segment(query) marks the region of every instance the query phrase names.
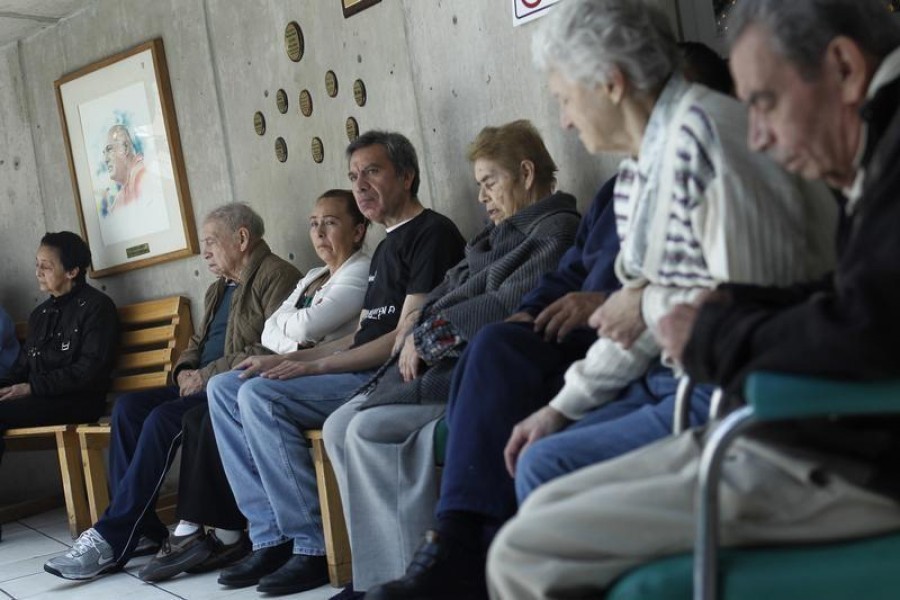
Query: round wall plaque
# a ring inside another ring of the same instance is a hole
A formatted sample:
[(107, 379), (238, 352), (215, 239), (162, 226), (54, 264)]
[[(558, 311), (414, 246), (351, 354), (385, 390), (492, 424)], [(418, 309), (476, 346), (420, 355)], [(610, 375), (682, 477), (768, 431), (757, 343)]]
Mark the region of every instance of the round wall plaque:
[(254, 129), (257, 134), (261, 136), (265, 134), (266, 130), (266, 123), (265, 118), (262, 112), (258, 111), (254, 114), (253, 121)]
[(353, 93), (356, 104), (360, 107), (365, 106), (367, 100), (367, 96), (365, 84), (361, 79), (354, 80), (353, 89)]
[(288, 155), (288, 151), (287, 146), (285, 141), (282, 137), (278, 137), (275, 141), (275, 152), (277, 160), (282, 163), (286, 162)]
[(285, 50), (290, 60), (294, 62), (299, 62), (303, 56), (305, 47), (303, 33), (298, 23), (294, 22), (290, 22), (286, 27), (284, 34), (284, 42)]
[(282, 114), (286, 114), (288, 110), (288, 96), (284, 89), (279, 89), (276, 93), (276, 104), (278, 111)]
[(355, 141), (359, 136), (359, 127), (358, 123), (355, 118), (351, 116), (346, 119), (345, 126), (346, 134), (350, 142)]
[(324, 149), (322, 141), (319, 137), (313, 137), (311, 144), (311, 149), (313, 160), (317, 163), (322, 163), (324, 159)]
[(313, 108), (313, 104), (311, 95), (308, 90), (305, 89), (300, 92), (299, 98), (299, 104), (300, 110), (304, 117), (308, 117), (312, 114)]
[(326, 91), (329, 97), (333, 98), (337, 96), (338, 92), (338, 83), (336, 75), (333, 70), (328, 70), (325, 75), (325, 81)]

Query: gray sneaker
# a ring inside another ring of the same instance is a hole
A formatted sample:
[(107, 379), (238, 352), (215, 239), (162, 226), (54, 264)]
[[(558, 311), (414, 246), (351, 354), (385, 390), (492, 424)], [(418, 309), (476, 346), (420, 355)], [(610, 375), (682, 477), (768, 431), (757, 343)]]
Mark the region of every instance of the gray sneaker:
[(117, 569), (117, 565), (112, 547), (93, 527), (82, 533), (69, 551), (65, 554), (47, 561), (44, 565), (44, 571), (65, 579), (76, 580), (88, 580)]

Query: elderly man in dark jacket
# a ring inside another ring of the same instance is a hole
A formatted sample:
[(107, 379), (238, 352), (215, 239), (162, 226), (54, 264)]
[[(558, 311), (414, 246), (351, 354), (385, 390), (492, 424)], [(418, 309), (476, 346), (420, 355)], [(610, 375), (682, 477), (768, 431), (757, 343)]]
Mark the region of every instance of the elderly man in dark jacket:
[[(900, 378), (896, 341), (900, 338), (900, 300), (900, 171), (900, 26), (877, 0), (743, 0), (731, 17), (732, 65), (739, 95), (748, 103), (751, 118), (750, 145), (768, 153), (790, 170), (842, 189), (846, 198), (837, 269), (826, 281), (785, 289), (724, 285), (700, 306), (680, 305), (661, 322), (661, 344), (695, 378), (739, 390), (747, 372), (763, 369), (854, 379)], [(564, 478), (537, 491), (495, 541), (488, 568), (493, 598), (545, 598), (603, 588), (626, 569), (660, 554), (689, 551), (693, 541), (693, 500), (703, 436), (693, 431)], [(894, 420), (879, 418), (771, 427), (735, 442), (726, 462), (721, 494), (722, 542), (728, 546), (846, 539), (900, 528), (896, 466), (900, 460), (900, 425)]]
[(112, 416), (112, 439), (109, 459), (111, 503), (98, 522), (79, 537), (70, 551), (45, 563), (45, 571), (67, 579), (91, 579), (124, 565), (132, 556), (141, 536), (160, 543), (169, 533), (153, 509), (160, 486), (171, 463), (180, 440), (182, 418), (187, 409), (206, 403), (206, 381), (214, 375), (229, 370), (250, 355), (269, 352), (259, 343), (265, 320), (293, 289), (300, 276), (296, 268), (273, 254), (263, 239), (264, 227), (262, 219), (247, 204), (233, 203), (215, 209), (207, 216), (202, 227), (203, 256), (210, 270), (220, 277), (207, 290), (201, 327), (179, 359), (174, 370), (175, 386), (127, 394), (117, 399)]

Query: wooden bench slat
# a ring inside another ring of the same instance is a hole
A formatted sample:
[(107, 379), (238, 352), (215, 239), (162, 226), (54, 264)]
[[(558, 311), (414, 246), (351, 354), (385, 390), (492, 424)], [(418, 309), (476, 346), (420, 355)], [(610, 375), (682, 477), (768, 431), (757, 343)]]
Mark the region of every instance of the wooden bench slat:
[(74, 431), (76, 426), (70, 424), (68, 425), (61, 425), (8, 429), (3, 436), (9, 439), (29, 437), (54, 435), (58, 432)]
[(158, 345), (170, 342), (175, 340), (177, 324), (167, 325), (123, 332), (120, 339), (120, 349), (126, 350), (141, 346)]
[(145, 390), (168, 385), (168, 371), (161, 372), (146, 373), (115, 378), (113, 381), (111, 391), (116, 393)]
[(188, 299), (178, 296), (142, 302), (121, 307), (118, 310), (120, 320), (123, 325), (128, 325), (148, 323), (171, 320), (173, 316), (177, 316), (182, 303), (186, 303)]
[(166, 366), (170, 367), (173, 353), (173, 348), (164, 348), (164, 349), (141, 351), (121, 355), (117, 362), (116, 368), (122, 371), (127, 370), (144, 369), (152, 367), (161, 367)]

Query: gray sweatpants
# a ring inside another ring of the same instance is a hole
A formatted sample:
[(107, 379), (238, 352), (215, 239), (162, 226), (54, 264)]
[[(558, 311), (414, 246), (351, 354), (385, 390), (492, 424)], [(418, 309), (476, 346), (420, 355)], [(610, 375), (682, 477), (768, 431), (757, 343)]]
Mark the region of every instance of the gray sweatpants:
[(327, 420), (323, 428), (325, 444), (340, 487), (342, 503), (350, 537), (354, 590), (365, 591), (374, 585), (402, 577), (426, 531), (433, 523), (434, 508), (437, 502), (439, 482), (434, 462), (433, 435), (436, 422), (444, 413), (446, 405), (385, 405), (357, 411), (365, 396), (357, 396), (337, 410)]
[[(626, 570), (661, 556), (689, 551), (693, 547), (695, 494), (701, 445), (699, 432), (689, 431), (680, 436), (668, 438), (621, 457), (568, 475), (539, 488), (522, 506), (517, 516), (502, 529), (490, 549), (488, 565), (489, 588), (493, 599), (514, 600), (593, 597)], [(734, 444), (726, 460), (720, 492), (721, 542), (727, 546), (827, 541), (864, 536), (900, 528), (900, 506), (893, 500), (870, 492), (829, 471), (827, 457), (804, 456), (753, 440), (741, 439)]]

